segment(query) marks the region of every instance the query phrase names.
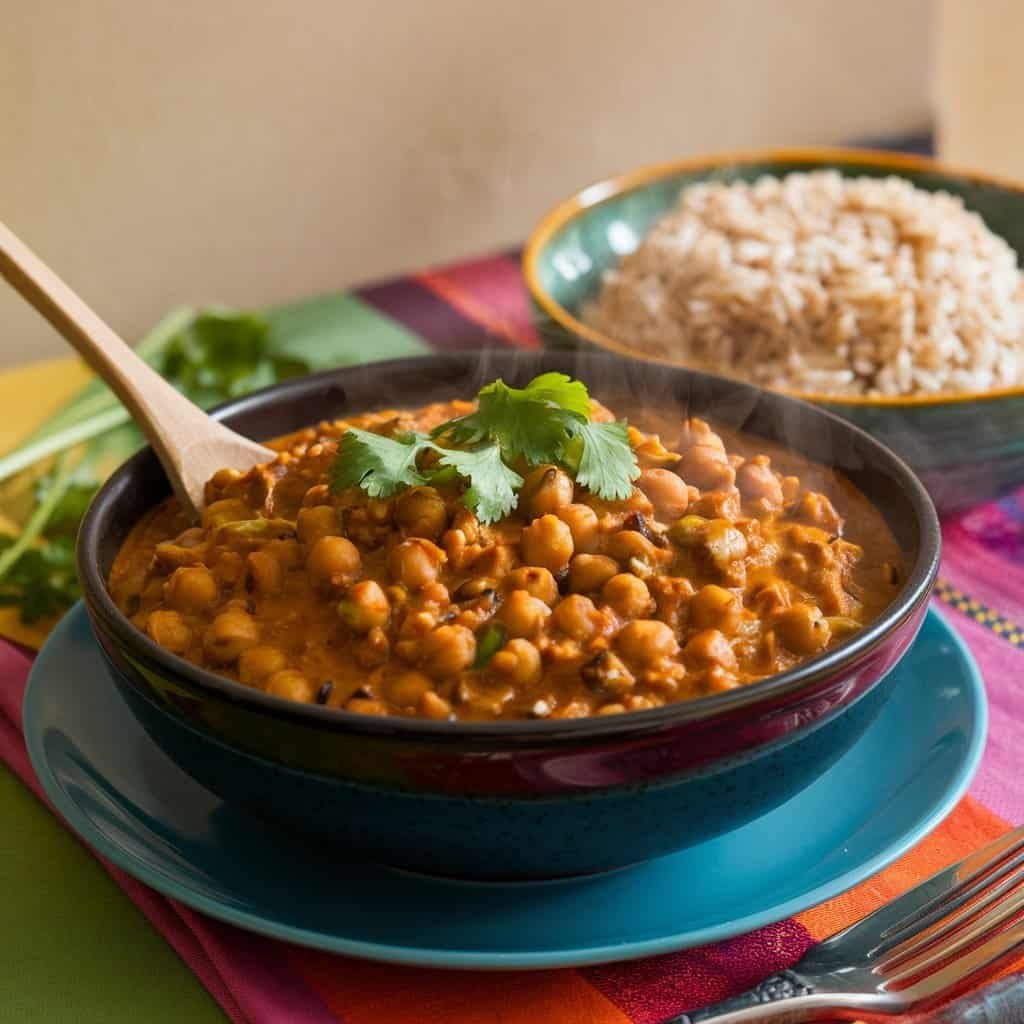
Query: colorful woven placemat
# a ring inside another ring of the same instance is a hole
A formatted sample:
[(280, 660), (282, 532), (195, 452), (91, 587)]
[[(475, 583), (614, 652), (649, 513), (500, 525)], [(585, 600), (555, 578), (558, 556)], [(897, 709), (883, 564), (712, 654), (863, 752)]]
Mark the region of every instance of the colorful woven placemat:
[[(969, 794), (940, 828), (901, 860), (852, 891), (795, 917), (721, 944), (642, 961), (571, 970), (510, 973), (451, 972), (381, 965), (305, 950), (249, 934), (209, 919), (153, 892), (110, 865), (102, 866), (193, 971), (231, 1020), (256, 1024), (467, 1024), (490, 1021), (506, 1024), (644, 1024), (741, 990), (766, 974), (795, 962), (808, 945), (860, 916), (1024, 819), (1024, 791), (1019, 783), (1019, 743), (1024, 734), (1024, 640), (1024, 491), (944, 524), (945, 555), (936, 600), (969, 645), (984, 674), (991, 707), (989, 746)], [(68, 836), (50, 828), (26, 802), (24, 791), (0, 778), (0, 811), (9, 825), (0, 871), (10, 870), (13, 896), (0, 919), (8, 952), (0, 960), (0, 1000), (0, 1021), (141, 1019), (214, 1020), (217, 1015), (140, 925), (126, 902), (119, 903), (94, 866), (75, 856)], [(514, 253), (499, 254), (369, 287), (330, 302), (338, 318), (334, 327), (386, 338), (388, 355), (428, 348), (469, 348), (485, 345), (539, 347)], [(39, 793), (20, 739), (20, 701), (32, 651), (0, 640), (0, 756), (29, 789)], [(41, 418), (21, 378), (0, 378), (0, 404), (7, 410), (0, 444)], [(48, 366), (44, 379), (50, 396), (67, 391), (71, 363)], [(83, 960), (91, 964), (87, 978), (75, 975)]]

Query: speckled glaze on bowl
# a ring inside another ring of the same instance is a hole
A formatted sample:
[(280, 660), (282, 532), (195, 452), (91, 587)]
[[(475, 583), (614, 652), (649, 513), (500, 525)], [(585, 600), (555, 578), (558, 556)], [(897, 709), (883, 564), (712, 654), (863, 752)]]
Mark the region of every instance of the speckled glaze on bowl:
[[(782, 176), (791, 172), (833, 168), (848, 177), (897, 175), (923, 190), (943, 190), (961, 197), (968, 208), (980, 214), (990, 229), (1005, 239), (1024, 261), (1024, 186), (915, 156), (860, 150), (818, 149), (722, 154), (650, 166), (588, 186), (546, 214), (531, 236), (523, 257), (524, 273), (545, 341), (552, 347), (585, 346), (645, 359), (625, 338), (613, 338), (583, 323), (578, 316), (583, 302), (597, 294), (601, 273), (637, 247), (653, 223), (673, 206), (682, 188), (700, 181), (751, 181), (763, 175)], [(842, 398), (792, 391), (788, 393), (823, 406), (870, 432), (904, 458), (925, 483), (941, 514), (952, 513), (1006, 492), (1024, 482), (1024, 387), (987, 392), (907, 398)]]
[(187, 772), (229, 801), (237, 801), (297, 830), (326, 839), (346, 854), (437, 874), (487, 878), (555, 877), (614, 869), (692, 844), (756, 818), (805, 787), (860, 737), (888, 696), (892, 669), (919, 630), (937, 566), (941, 538), (933, 505), (905, 464), (868, 436), (820, 409), (717, 377), (601, 355), (491, 353), (425, 357), (344, 369), (297, 380), (224, 406), (217, 415), (250, 437), (267, 438), (349, 411), (466, 396), (497, 375), (519, 385), (541, 371), (560, 369), (580, 377), (599, 395), (628, 413), (641, 396), (655, 408), (667, 404), (784, 444), (842, 469), (883, 512), (906, 555), (907, 581), (884, 615), (842, 645), (790, 671), (732, 692), (627, 715), (560, 721), (466, 723), (366, 716), (283, 701), (196, 667), (151, 643), (114, 605), (104, 583), (118, 547), (138, 517), (169, 492), (160, 467), (148, 449), (132, 459), (108, 481), (85, 517), (79, 540), (79, 567), (88, 614), (118, 684), (149, 736)]

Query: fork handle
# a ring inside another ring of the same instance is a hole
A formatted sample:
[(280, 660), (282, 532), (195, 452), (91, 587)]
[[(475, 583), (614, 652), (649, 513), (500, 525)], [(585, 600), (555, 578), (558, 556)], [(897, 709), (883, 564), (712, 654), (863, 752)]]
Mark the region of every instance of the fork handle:
[(967, 995), (936, 1011), (928, 1017), (929, 1024), (1024, 1024), (1024, 973), (1015, 973)]
[(753, 988), (735, 996), (690, 1013), (683, 1013), (662, 1022), (662, 1024), (704, 1024), (744, 1010), (750, 1010), (801, 997), (813, 995), (815, 991), (814, 986), (804, 977), (792, 970), (785, 970), (770, 976)]

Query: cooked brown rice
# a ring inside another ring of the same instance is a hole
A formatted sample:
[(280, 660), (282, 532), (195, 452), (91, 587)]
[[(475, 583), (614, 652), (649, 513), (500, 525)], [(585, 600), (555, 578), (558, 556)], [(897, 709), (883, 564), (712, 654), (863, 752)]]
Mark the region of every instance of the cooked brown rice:
[(892, 395), (985, 390), (1024, 384), (1024, 287), (1015, 252), (955, 196), (924, 191), (897, 177), (845, 179), (832, 170), (762, 178), (754, 183), (702, 183), (684, 189), (674, 210), (658, 222), (638, 248), (605, 274), (598, 297), (583, 310), (586, 323), (644, 352), (774, 387), (846, 395)]

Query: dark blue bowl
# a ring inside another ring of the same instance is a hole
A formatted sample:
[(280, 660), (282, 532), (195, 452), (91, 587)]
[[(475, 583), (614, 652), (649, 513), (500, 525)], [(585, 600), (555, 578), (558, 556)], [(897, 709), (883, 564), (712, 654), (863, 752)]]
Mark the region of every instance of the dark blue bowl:
[(223, 406), (216, 415), (249, 437), (266, 438), (351, 411), (473, 395), (482, 382), (499, 375), (517, 385), (546, 370), (570, 371), (620, 411), (667, 404), (787, 446), (843, 471), (879, 508), (900, 542), (908, 571), (905, 585), (882, 617), (846, 642), (794, 669), (734, 691), (626, 715), (559, 721), (466, 723), (366, 716), (283, 701), (199, 668), (159, 648), (120, 614), (104, 584), (119, 545), (141, 515), (170, 492), (153, 452), (137, 454), (110, 479), (90, 507), (79, 538), (79, 571), (92, 624), (125, 697), (152, 739), (187, 772), (220, 795), (297, 830), (330, 842), (347, 858), (370, 859), (431, 873), (480, 878), (553, 877), (608, 870), (673, 851), (744, 824), (788, 799), (824, 771), (863, 733), (889, 694), (889, 671), (907, 650), (921, 623), (938, 564), (940, 532), (932, 502), (908, 468), (890, 451), (845, 421), (791, 398), (692, 371), (595, 355), (491, 353), (425, 357), (337, 370), (290, 382)]

